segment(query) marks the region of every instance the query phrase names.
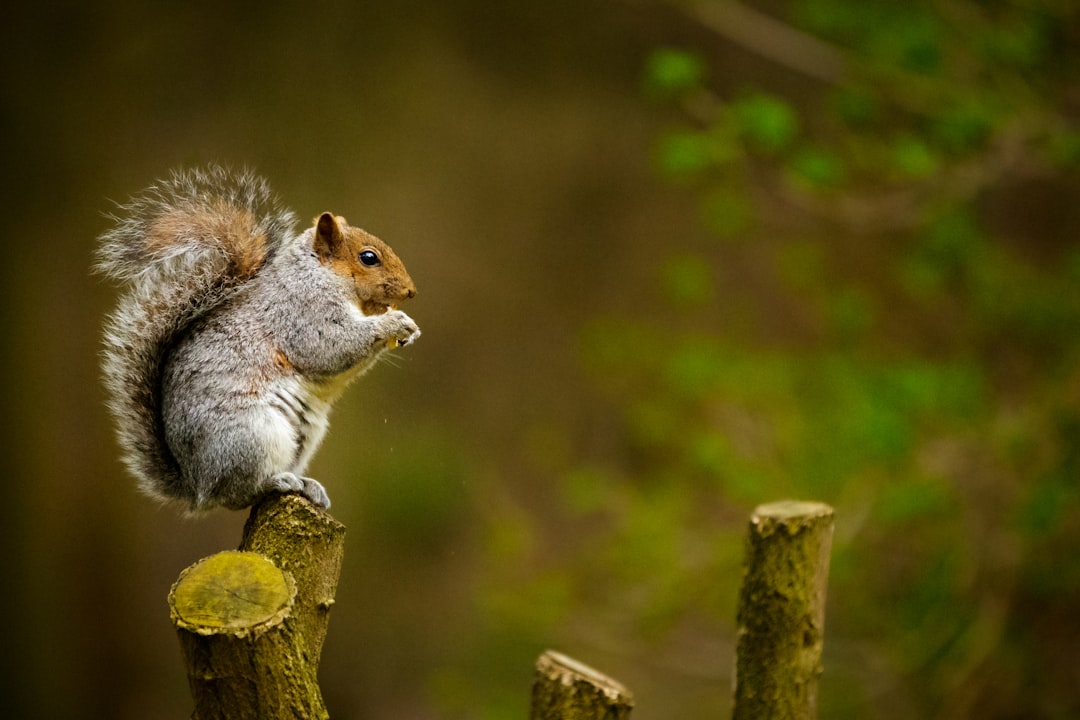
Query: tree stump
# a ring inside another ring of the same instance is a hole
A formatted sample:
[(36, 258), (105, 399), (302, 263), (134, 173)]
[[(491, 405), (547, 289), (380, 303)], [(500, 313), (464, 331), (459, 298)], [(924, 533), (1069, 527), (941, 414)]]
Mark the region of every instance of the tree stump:
[(738, 632), (735, 687), (734, 719), (811, 720), (817, 713), (817, 680), (821, 672), (826, 590), (833, 525), (833, 509), (822, 503), (784, 501), (757, 507), (751, 518), (742, 586), (737, 610)]
[(337, 584), (344, 544), (344, 526), (299, 496), (271, 494), (251, 510), (239, 551), (226, 551), (204, 559), (183, 571), (168, 596), (171, 616), (178, 633), (195, 706), (193, 720), (255, 720), (265, 718), (319, 719), (328, 717), (317, 682), (318, 663)]
[(536, 664), (536, 676), (532, 693), (531, 720), (626, 720), (630, 715), (634, 702), (629, 691), (618, 682), (573, 659), (549, 649), (541, 654)]

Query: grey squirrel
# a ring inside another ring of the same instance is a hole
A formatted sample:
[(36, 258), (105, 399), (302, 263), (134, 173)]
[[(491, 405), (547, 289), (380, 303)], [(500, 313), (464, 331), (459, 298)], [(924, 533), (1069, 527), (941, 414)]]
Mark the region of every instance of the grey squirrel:
[(295, 232), (295, 214), (281, 206), (262, 177), (215, 167), (175, 172), (120, 207), (114, 226), (101, 236), (95, 270), (127, 286), (106, 324), (103, 361), (105, 383), (125, 462), (144, 491), (159, 498), (183, 501), (192, 510), (247, 507), (269, 492), (299, 492), (321, 508), (331, 504), (323, 485), (303, 474), (327, 430), (329, 409), (345, 388), (389, 349), (414, 343), (421, 331), (396, 305), (417, 292), (401, 260), (384, 242), (330, 213), (322, 213), (306, 231)]

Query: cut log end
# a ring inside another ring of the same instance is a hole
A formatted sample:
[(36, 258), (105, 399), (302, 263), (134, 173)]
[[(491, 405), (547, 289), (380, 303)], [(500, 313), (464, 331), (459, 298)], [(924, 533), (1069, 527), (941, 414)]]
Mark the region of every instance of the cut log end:
[(758, 506), (753, 512), (750, 524), (753, 531), (762, 536), (766, 536), (781, 529), (791, 536), (803, 530), (826, 526), (831, 527), (835, 510), (826, 503), (786, 500)]
[(622, 684), (584, 664), (558, 652), (548, 650), (541, 654), (536, 663), (536, 679), (533, 689), (532, 720), (550, 720), (566, 718), (617, 720), (628, 718), (633, 705), (632, 694)]
[(203, 635), (226, 634), (242, 635), (276, 625), (288, 614), (296, 594), (295, 584), (290, 576), (283, 572), (264, 556), (251, 552), (226, 551), (210, 556), (187, 568), (179, 577), (169, 593), (169, 606), (175, 627)]
[(632, 697), (630, 691), (617, 681), (582, 663), (561, 653), (551, 650), (546, 650), (538, 659), (536, 665), (537, 672), (554, 681), (558, 681), (565, 685), (569, 685), (576, 682), (585, 682), (599, 689), (612, 700), (632, 702)]
[(833, 515), (833, 508), (828, 504), (817, 502), (790, 500), (785, 500), (761, 505), (756, 508), (753, 514), (755, 518), (768, 518), (780, 520), (807, 517), (824, 517)]

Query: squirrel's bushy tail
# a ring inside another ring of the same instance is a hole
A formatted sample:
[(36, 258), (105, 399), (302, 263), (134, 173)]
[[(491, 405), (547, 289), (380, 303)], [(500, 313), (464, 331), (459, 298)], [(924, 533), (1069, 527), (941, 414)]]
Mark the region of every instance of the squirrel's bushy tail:
[(170, 350), (192, 323), (218, 304), (262, 266), (271, 254), (291, 237), (295, 226), (295, 215), (280, 206), (264, 180), (248, 172), (235, 173), (219, 166), (200, 170), (178, 171), (118, 208), (114, 227), (101, 235), (95, 270), (127, 285), (113, 314), (106, 321), (103, 367), (110, 408), (114, 416), (125, 463), (138, 479), (143, 490), (160, 497), (175, 496), (182, 480), (176, 463), (166, 444), (160, 409), (162, 367)]

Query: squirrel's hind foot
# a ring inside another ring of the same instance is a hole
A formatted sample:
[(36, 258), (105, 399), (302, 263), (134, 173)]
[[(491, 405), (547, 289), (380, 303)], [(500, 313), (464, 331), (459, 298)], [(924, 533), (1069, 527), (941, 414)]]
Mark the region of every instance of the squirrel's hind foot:
[(300, 476), (290, 472), (282, 472), (274, 475), (270, 478), (266, 488), (269, 491), (292, 492), (300, 493), (311, 502), (322, 509), (327, 509), (331, 506), (328, 495), (322, 484), (311, 478)]

